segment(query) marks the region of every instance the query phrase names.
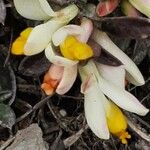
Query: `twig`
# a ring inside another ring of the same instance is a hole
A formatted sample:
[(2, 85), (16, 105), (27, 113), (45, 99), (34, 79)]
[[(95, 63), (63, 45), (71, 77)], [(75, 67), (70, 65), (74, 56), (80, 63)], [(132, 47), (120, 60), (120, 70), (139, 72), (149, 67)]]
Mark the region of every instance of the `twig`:
[(46, 103), (53, 95), (49, 96), (48, 96), (35, 105), (35, 106), (24, 114), (18, 118), (16, 119), (16, 123), (20, 122), (22, 120), (25, 118), (34, 111), (38, 109)]
[(83, 100), (85, 98), (83, 97), (78, 97), (66, 95), (61, 95), (62, 98), (66, 98), (78, 100)]
[(65, 146), (65, 148), (67, 148), (74, 144), (81, 136), (84, 131), (88, 128), (88, 126), (86, 123), (85, 127), (81, 128), (78, 132), (64, 140), (63, 142)]
[(150, 93), (146, 95), (140, 102), (142, 103), (147, 99), (150, 97)]
[(149, 142), (150, 142), (150, 137), (139, 129), (128, 119), (127, 118), (128, 124), (133, 131), (135, 131), (135, 133), (136, 133), (142, 138)]
[(63, 122), (61, 120), (56, 114), (53, 109), (49, 102), (47, 102), (47, 105), (54, 118), (55, 118), (60, 127), (67, 131), (69, 131), (67, 129), (67, 125)]
[[(136, 86), (133, 87), (128, 89), (129, 93), (130, 92), (138, 87)], [(146, 81), (145, 79), (145, 84), (149, 82), (150, 78), (150, 76)]]
[(129, 93), (130, 92), (137, 88), (137, 86), (135, 86), (133, 87), (128, 89)]
[(8, 139), (5, 143), (0, 146), (0, 150), (4, 150), (14, 141), (15, 137), (11, 137), (13, 138)]
[(27, 102), (20, 99), (19, 98), (16, 102), (15, 107), (20, 108), (20, 106), (22, 106), (29, 110), (32, 109), (32, 106), (28, 103)]
[(117, 148), (115, 144), (114, 139), (112, 135), (110, 135), (110, 136), (114, 149), (117, 150)]
[(32, 108), (31, 110), (28, 111), (24, 114), (18, 118), (16, 119), (16, 123), (20, 122), (22, 120), (27, 117), (27, 116), (33, 112)]
[(129, 144), (125, 144), (125, 150), (131, 150), (129, 146), (127, 145)]
[(17, 87), (18, 90), (22, 92), (36, 94), (34, 95), (39, 95), (40, 93), (40, 88), (36, 87), (35, 85), (27, 84), (18, 84)]
[(29, 124), (32, 124), (34, 118), (36, 114), (36, 111), (34, 111), (31, 116), (30, 119)]
[(150, 129), (150, 127), (149, 123), (148, 123), (143, 120), (138, 116), (134, 114), (132, 114), (133, 116), (134, 117), (140, 122), (148, 128)]
[(144, 82), (147, 83), (150, 81), (150, 77)]

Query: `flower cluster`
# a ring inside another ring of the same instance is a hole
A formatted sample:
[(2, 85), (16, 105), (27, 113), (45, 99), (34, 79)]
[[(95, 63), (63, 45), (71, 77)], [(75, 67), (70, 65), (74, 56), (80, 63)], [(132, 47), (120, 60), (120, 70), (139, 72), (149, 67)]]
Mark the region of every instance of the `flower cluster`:
[[(139, 70), (132, 60), (121, 50), (113, 43), (106, 33), (96, 29), (93, 26), (92, 21), (86, 18), (81, 18), (81, 25), (67, 24), (78, 14), (78, 9), (76, 5), (71, 5), (56, 12), (54, 12), (47, 2), (46, 0), (26, 0), (22, 1), (18, 0), (14, 0), (14, 3), (17, 10), (21, 15), (29, 19), (39, 20), (43, 20), (46, 22), (33, 28), (26, 28), (13, 43), (11, 53), (17, 55), (35, 55), (45, 50), (45, 54), (48, 60), (52, 63), (48, 71), (45, 75), (41, 87), (47, 95), (51, 95), (55, 92), (61, 95), (69, 91), (75, 81), (78, 71), (82, 81), (81, 91), (84, 95), (84, 106), (87, 122), (92, 131), (100, 138), (105, 139), (109, 139), (109, 132), (119, 137), (123, 144), (127, 143), (127, 139), (131, 137), (126, 130), (127, 128), (127, 119), (119, 108), (122, 108), (126, 110), (143, 116), (147, 114), (149, 110), (142, 105), (132, 94), (125, 90), (125, 79), (138, 86), (143, 85), (144, 81), (143, 77)], [(90, 38), (95, 41), (100, 46), (120, 61), (122, 65), (115, 67), (102, 64), (97, 62), (93, 59), (94, 55), (94, 50), (87, 43)], [(79, 63), (84, 60), (86, 64)], [(27, 10), (28, 7), (31, 11)]]

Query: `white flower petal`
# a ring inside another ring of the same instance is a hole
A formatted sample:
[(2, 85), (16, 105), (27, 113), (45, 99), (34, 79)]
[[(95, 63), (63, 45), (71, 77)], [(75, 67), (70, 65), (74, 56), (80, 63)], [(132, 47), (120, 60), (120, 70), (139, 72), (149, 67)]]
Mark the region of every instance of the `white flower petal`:
[(84, 33), (83, 27), (82, 29), (80, 26), (76, 25), (68, 25), (66, 26), (65, 26), (59, 29), (53, 34), (52, 39), (53, 42), (55, 46), (61, 45), (59, 44), (62, 43), (68, 35), (79, 35), (83, 33)]
[(146, 115), (149, 111), (149, 110), (142, 105), (137, 99), (136, 97), (135, 97), (131, 94), (125, 90), (120, 88), (109, 82), (105, 80), (101, 77), (98, 78), (99, 82), (99, 86), (103, 93), (106, 95), (112, 100), (119, 106), (124, 109), (128, 111), (133, 112), (142, 116)]
[[(48, 15), (45, 11), (46, 9), (48, 12), (48, 8), (47, 4), (43, 10), (43, 4), (47, 3), (47, 1), (45, 0), (14, 0), (14, 3), (15, 7), (19, 14), (26, 18), (34, 20), (46, 20), (50, 18), (49, 14)], [(49, 10), (50, 8), (49, 12), (52, 10), (50, 6), (49, 5)], [(53, 11), (52, 15), (54, 13)]]
[(75, 35), (79, 41), (87, 43), (86, 42), (88, 41), (89, 37), (91, 34), (93, 29), (93, 25), (91, 21), (91, 20), (84, 18), (82, 20), (81, 26), (75, 25), (68, 25), (61, 28), (57, 30), (54, 34), (52, 38), (52, 40), (55, 46), (61, 45), (59, 44), (62, 43), (68, 35)]
[(55, 80), (60, 81), (62, 77), (64, 71), (64, 67), (55, 65), (53, 64), (51, 64), (49, 69), (48, 72), (47, 72), (50, 78)]
[(109, 82), (110, 82), (123, 89), (125, 88), (125, 70), (124, 65), (116, 66), (110, 66), (98, 63), (99, 62), (95, 62), (99, 72), (102, 77)]
[(72, 4), (62, 9), (57, 12), (57, 17), (58, 15), (59, 19), (66, 20), (69, 22), (71, 20), (77, 15), (79, 11), (78, 7), (74, 4)]
[(105, 97), (101, 91), (99, 89), (97, 81), (93, 73), (92, 75), (91, 72), (88, 72), (86, 66), (82, 67), (81, 65), (79, 68), (79, 71), (82, 82), (81, 89), (84, 94), (84, 105), (85, 115), (88, 124), (91, 129), (95, 134), (97, 136), (100, 138), (105, 139), (109, 139), (109, 133), (107, 125), (106, 117), (105, 112), (103, 105), (103, 101), (105, 101)]
[(76, 79), (77, 75), (77, 65), (73, 65), (75, 66), (68, 67), (64, 67), (64, 72), (61, 80), (58, 86), (57, 85), (56, 93), (60, 94), (60, 95), (64, 94), (69, 91)]
[(128, 111), (133, 112), (140, 115), (144, 116), (145, 115), (150, 111), (142, 105), (134, 96), (125, 90), (120, 88), (112, 83), (107, 81), (100, 76), (96, 67), (96, 66), (92, 60), (87, 63), (88, 64), (84, 67), (88, 73), (89, 71), (90, 73), (95, 74), (97, 80), (99, 85), (100, 90), (107, 96), (112, 100), (119, 106), (124, 109)]
[(52, 17), (56, 16), (56, 14), (52, 9), (47, 1), (48, 0), (39, 0), (39, 2), (43, 10), (47, 15)]
[(130, 82), (138, 86), (141, 85), (143, 85), (145, 82), (143, 77), (141, 73), (133, 61), (121, 50), (115, 45), (107, 35), (105, 32), (100, 31), (96, 29), (95, 28), (93, 35), (93, 39), (99, 44), (107, 51), (120, 60), (125, 66), (125, 68), (130, 75), (130, 77), (131, 75), (133, 80), (134, 78), (134, 81), (129, 78), (126, 78), (130, 80)]
[(135, 79), (134, 78), (130, 73), (126, 72), (125, 77), (126, 75), (126, 79), (130, 82), (135, 85), (137, 85), (137, 83)]
[(25, 49), (24, 52), (25, 55), (34, 55), (39, 53), (43, 51), (51, 40), (52, 34), (59, 28), (64, 25), (64, 22), (62, 22), (57, 19), (51, 19), (51, 20), (43, 24), (39, 25), (34, 28), (33, 29), (29, 36), (24, 48)]
[[(93, 84), (94, 81), (93, 81), (92, 76), (94, 75), (90, 74), (89, 75), (85, 75), (83, 71), (81, 71), (82, 69), (81, 70), (79, 69), (79, 71), (81, 76), (81, 80), (85, 82), (82, 82), (82, 84), (81, 84), (81, 89), (80, 92), (84, 94), (86, 92), (86, 90), (88, 90), (88, 88), (90, 88), (91, 85)], [(84, 81), (83, 78), (87, 78)], [(82, 75), (81, 74), (82, 74)]]
[(73, 66), (74, 65), (78, 63), (78, 61), (74, 61), (58, 55), (56, 54), (54, 49), (52, 48), (51, 43), (50, 43), (45, 50), (45, 54), (48, 60), (52, 63), (56, 65), (67, 67)]
[(94, 133), (94, 134), (100, 138), (105, 139), (109, 139), (109, 131), (107, 125), (106, 117), (105, 112), (103, 105), (102, 99), (105, 99), (105, 96), (103, 94), (98, 88), (96, 84), (94, 84), (85, 92), (84, 97), (84, 104), (85, 116), (87, 120), (87, 122), (89, 126)]
[(93, 30), (93, 24), (91, 20), (84, 17), (83, 19), (82, 17), (81, 24), (82, 25), (80, 25), (84, 31), (84, 33), (82, 33), (82, 34), (78, 36), (78, 40), (85, 43), (87, 42)]

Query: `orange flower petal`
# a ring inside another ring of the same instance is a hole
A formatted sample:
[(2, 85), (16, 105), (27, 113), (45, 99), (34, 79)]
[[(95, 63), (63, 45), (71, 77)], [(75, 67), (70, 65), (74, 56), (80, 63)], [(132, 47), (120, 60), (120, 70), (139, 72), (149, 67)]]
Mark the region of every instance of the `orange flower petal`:
[(41, 85), (41, 87), (44, 91), (46, 94), (47, 95), (52, 95), (54, 91), (54, 89), (50, 84), (44, 83)]

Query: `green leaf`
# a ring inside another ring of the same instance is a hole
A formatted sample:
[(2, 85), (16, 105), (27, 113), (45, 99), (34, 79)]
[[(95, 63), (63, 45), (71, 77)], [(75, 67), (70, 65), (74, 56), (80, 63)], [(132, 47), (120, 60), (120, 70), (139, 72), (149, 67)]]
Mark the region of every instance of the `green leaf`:
[(6, 105), (1, 103), (0, 106), (0, 124), (3, 128), (4, 127), (11, 129), (14, 124), (15, 124), (16, 118), (14, 111), (13, 111), (9, 105)]

